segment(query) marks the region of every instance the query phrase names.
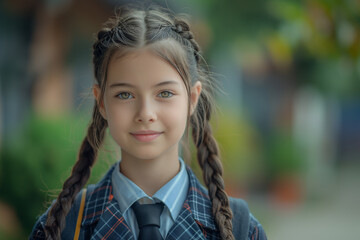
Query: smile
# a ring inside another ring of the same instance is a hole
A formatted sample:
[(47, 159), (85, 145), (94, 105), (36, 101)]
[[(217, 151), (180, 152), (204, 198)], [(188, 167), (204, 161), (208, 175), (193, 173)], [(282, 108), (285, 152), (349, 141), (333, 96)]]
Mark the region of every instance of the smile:
[(134, 136), (134, 138), (141, 142), (148, 142), (152, 141), (162, 134), (162, 132), (144, 131), (145, 132), (141, 132), (131, 133), (132, 136)]

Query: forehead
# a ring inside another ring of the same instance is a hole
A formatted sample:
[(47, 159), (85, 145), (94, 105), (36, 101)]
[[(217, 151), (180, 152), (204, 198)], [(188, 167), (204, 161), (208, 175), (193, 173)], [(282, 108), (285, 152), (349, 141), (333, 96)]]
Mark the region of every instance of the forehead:
[(163, 81), (176, 81), (183, 84), (183, 80), (177, 70), (168, 62), (157, 54), (151, 48), (145, 47), (140, 49), (128, 51), (124, 53), (119, 51), (115, 52), (110, 61), (107, 73), (107, 86), (111, 85), (113, 83), (128, 83), (139, 87), (144, 86), (153, 85)]

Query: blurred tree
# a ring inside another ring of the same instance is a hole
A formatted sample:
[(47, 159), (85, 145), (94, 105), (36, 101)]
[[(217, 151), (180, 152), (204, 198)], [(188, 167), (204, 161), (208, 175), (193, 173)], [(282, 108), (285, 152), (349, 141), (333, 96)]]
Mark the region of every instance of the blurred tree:
[[(18, 137), (18, 141), (13, 145), (4, 144), (0, 152), (0, 156), (1, 160), (0, 165), (0, 201), (5, 202), (15, 210), (19, 221), (23, 228), (25, 236), (30, 233), (32, 227), (36, 220), (36, 217), (43, 213), (59, 192), (65, 179), (69, 176), (72, 168), (77, 158), (77, 153), (81, 142), (84, 136), (87, 124), (83, 117), (75, 116), (65, 116), (53, 119), (47, 118), (40, 118), (36, 116), (32, 116), (24, 128), (19, 128), (19, 132), (23, 135)], [(99, 160), (88, 183), (96, 182), (108, 168), (110, 163), (117, 160), (107, 143), (108, 138), (104, 145), (103, 150), (99, 156)]]
[(233, 46), (242, 45), (241, 47), (237, 47), (238, 51), (245, 51), (248, 46), (244, 43), (249, 42), (259, 46), (270, 58), (277, 68), (283, 71), (291, 71), (297, 84), (310, 84), (326, 93), (341, 97), (352, 97), (360, 92), (360, 20), (360, 1), (348, 0), (344, 1), (338, 0), (311, 0), (306, 1), (292, 0), (244, 1), (246, 0), (232, 1), (197, 0), (194, 4), (204, 8), (213, 31), (214, 40), (210, 50), (213, 55), (221, 45)]

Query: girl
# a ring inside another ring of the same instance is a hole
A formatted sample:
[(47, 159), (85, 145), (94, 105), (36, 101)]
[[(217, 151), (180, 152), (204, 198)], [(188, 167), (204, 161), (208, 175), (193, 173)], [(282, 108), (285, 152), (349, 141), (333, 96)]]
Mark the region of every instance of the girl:
[[(29, 239), (266, 239), (263, 229), (259, 223), (248, 211), (247, 205), (242, 200), (230, 198), (225, 194), (217, 143), (212, 135), (209, 122), (213, 106), (212, 104), (210, 75), (200, 54), (200, 50), (186, 21), (182, 18), (157, 7), (153, 7), (143, 10), (132, 7), (124, 7), (118, 10), (117, 16), (109, 21), (97, 35), (97, 40), (93, 46), (93, 60), (96, 82), (93, 88), (95, 103), (91, 123), (79, 151), (78, 159), (73, 168), (71, 176), (66, 180), (58, 197), (49, 209), (38, 219)], [(112, 138), (121, 148), (121, 160), (113, 165), (101, 181), (82, 190), (90, 175), (90, 169), (94, 165), (108, 126)], [(202, 171), (207, 190), (200, 183), (190, 169), (179, 156), (179, 143), (183, 135), (187, 136), (189, 126), (197, 149), (197, 158)]]

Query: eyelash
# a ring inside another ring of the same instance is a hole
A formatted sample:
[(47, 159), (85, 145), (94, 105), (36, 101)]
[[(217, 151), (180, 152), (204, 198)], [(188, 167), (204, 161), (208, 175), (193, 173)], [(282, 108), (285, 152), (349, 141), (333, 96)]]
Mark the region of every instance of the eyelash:
[(121, 92), (116, 96), (119, 98), (123, 100), (127, 100), (132, 98), (124, 98), (120, 96), (123, 94), (129, 94), (127, 95), (132, 96), (131, 93), (127, 92)]
[(165, 91), (160, 92), (158, 95), (158, 96), (162, 94), (163, 93), (169, 93), (167, 94), (171, 96), (165, 97), (160, 97), (163, 98), (169, 98), (175, 95), (174, 94), (174, 93), (170, 91), (165, 90)]
[[(123, 100), (128, 100), (132, 98), (133, 98), (132, 94), (128, 92), (120, 92), (120, 93), (116, 95), (119, 98)], [(170, 91), (166, 90), (161, 92), (156, 96), (162, 95), (160, 94), (164, 93), (168, 93), (168, 95), (171, 95), (167, 97), (159, 97), (162, 98), (170, 98), (175, 95), (174, 94), (174, 93)], [(123, 94), (128, 94), (130, 96), (132, 96), (127, 98), (120, 97)]]

